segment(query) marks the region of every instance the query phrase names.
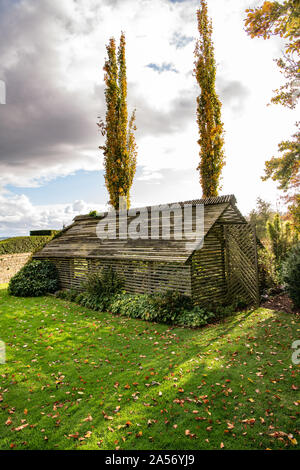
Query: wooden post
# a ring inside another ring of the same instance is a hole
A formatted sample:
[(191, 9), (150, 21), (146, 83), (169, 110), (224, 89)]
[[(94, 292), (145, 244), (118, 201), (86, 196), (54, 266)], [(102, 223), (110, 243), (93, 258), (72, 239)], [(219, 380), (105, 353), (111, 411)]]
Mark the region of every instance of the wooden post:
[(258, 263), (257, 246), (257, 242), (256, 229), (255, 225), (252, 225), (253, 236), (254, 252), (255, 262), (256, 280), (257, 287), (256, 298), (256, 305), (259, 306), (260, 304), (260, 297), (259, 278)]
[(228, 300), (231, 300), (231, 280), (230, 263), (229, 242), (229, 238), (228, 231), (229, 227), (227, 226), (223, 226), (224, 228), (224, 245), (225, 265), (226, 278), (227, 292), (227, 296)]

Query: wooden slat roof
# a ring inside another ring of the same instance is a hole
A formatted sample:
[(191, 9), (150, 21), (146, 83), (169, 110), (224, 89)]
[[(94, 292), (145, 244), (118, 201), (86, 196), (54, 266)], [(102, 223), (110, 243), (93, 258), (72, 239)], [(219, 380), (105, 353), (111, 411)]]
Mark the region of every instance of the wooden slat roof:
[[(74, 220), (73, 224), (66, 228), (61, 236), (48, 243), (42, 250), (35, 254), (35, 257), (42, 258), (98, 258), (110, 260), (114, 259), (118, 260), (170, 262), (185, 263), (193, 255), (193, 250), (187, 248), (187, 240), (138, 239), (137, 240), (127, 239), (111, 239), (101, 240), (97, 237), (96, 228), (98, 223), (107, 213), (99, 217), (91, 217), (87, 215), (77, 216)], [(245, 219), (241, 215), (235, 206), (236, 198), (232, 195), (215, 198), (194, 200), (177, 203), (181, 206), (189, 204), (193, 206), (204, 204), (204, 236), (208, 233), (215, 223), (222, 221), (222, 217), (235, 223), (245, 223)], [(145, 208), (135, 209), (137, 212)], [(170, 206), (176, 203), (173, 203), (165, 206)], [(152, 208), (147, 207), (148, 211)]]

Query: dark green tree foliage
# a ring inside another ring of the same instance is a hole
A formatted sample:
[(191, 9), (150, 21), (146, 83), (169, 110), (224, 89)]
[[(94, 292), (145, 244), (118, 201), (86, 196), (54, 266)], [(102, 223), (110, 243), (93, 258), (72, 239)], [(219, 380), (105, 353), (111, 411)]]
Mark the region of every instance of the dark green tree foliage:
[[(274, 157), (270, 160), (266, 162), (265, 175), (262, 179), (265, 181), (270, 178), (278, 184), (278, 189), (283, 190), (285, 194), (284, 199), (288, 203), (293, 225), (298, 232), (300, 232), (300, 197), (299, 193), (300, 183), (300, 136), (299, 123), (296, 123), (297, 127), (297, 131), (292, 137), (292, 141), (283, 141), (278, 145), (278, 149), (281, 154), (281, 157)], [(299, 78), (299, 85), (300, 83), (300, 76)]]
[(49, 261), (34, 260), (26, 264), (9, 282), (8, 291), (10, 295), (21, 297), (35, 297), (44, 295), (48, 293), (55, 293), (59, 288), (59, 279), (57, 270), (54, 264)]
[(292, 300), (295, 307), (300, 309), (300, 243), (299, 243), (293, 247), (290, 252), (286, 261), (283, 266), (283, 279), (286, 285), (287, 290)]
[(266, 0), (259, 6), (246, 10), (247, 16), (245, 23), (247, 33), (253, 38), (257, 37), (267, 39), (273, 36), (280, 36), (284, 41), (284, 47), (283, 56), (275, 61), (288, 82), (279, 89), (275, 91), (275, 95), (271, 101), (276, 104), (279, 103), (285, 106), (294, 109), (300, 96), (297, 82), (300, 78), (299, 68), (300, 66), (299, 58), (300, 48), (300, 4), (299, 0), (270, 1)]
[(271, 249), (273, 254), (275, 258), (275, 262), (278, 269), (280, 268), (282, 262), (286, 256), (294, 241), (290, 223), (288, 222), (283, 222), (279, 214), (276, 214), (273, 219), (267, 223), (267, 230), (271, 245)]
[(277, 287), (280, 283), (279, 275), (277, 271), (277, 267), (274, 254), (268, 249), (264, 248), (260, 248), (258, 251), (258, 263), (259, 279), (260, 293), (263, 294), (266, 289)]
[(267, 235), (267, 223), (269, 219), (275, 215), (275, 214), (271, 207), (271, 204), (257, 197), (256, 208), (250, 212), (248, 219), (250, 223), (256, 227), (256, 231), (257, 237), (261, 240), (265, 239)]
[(59, 230), (34, 230), (30, 231), (30, 236), (53, 236), (59, 233)]
[[(291, 109), (295, 108), (300, 96), (299, 88), (300, 78), (300, 0), (271, 1), (265, 0), (261, 6), (246, 10), (247, 16), (245, 23), (247, 33), (253, 38), (260, 37), (267, 39), (273, 36), (281, 37), (284, 42), (283, 56), (275, 60), (286, 80), (285, 84), (275, 91), (275, 95), (271, 101), (276, 104), (280, 104)], [(264, 180), (271, 179), (278, 183), (278, 188), (284, 191), (284, 199), (288, 206), (293, 225), (300, 233), (300, 197), (299, 193), (300, 181), (299, 171), (300, 167), (300, 142), (299, 123), (295, 123), (298, 129), (290, 141), (283, 141), (279, 143), (278, 148), (280, 156), (271, 158), (266, 164)]]

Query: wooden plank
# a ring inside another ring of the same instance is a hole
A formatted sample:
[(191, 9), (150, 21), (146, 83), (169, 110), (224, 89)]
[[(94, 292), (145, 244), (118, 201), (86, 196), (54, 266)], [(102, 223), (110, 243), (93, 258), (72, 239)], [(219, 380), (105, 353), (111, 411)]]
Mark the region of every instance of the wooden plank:
[(254, 238), (252, 228), (247, 224), (243, 226), (237, 225), (235, 224), (226, 228), (228, 235), (228, 252), (227, 256), (229, 263), (227, 268), (229, 272), (228, 280), (229, 286), (229, 292), (231, 297), (238, 295), (244, 296), (253, 302), (257, 304), (259, 292), (258, 291), (258, 275), (257, 264), (255, 259), (256, 243), (256, 237)]

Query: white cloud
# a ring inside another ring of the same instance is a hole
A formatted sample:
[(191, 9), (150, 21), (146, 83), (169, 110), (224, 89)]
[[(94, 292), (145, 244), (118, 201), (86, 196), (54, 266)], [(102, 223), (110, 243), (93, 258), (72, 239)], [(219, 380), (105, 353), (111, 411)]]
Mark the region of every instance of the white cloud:
[(108, 208), (103, 204), (94, 204), (79, 200), (76, 201), (72, 204), (59, 204), (34, 206), (30, 201), (28, 197), (23, 195), (19, 196), (15, 196), (6, 193), (5, 195), (0, 195), (0, 232), (2, 236), (11, 235), (29, 235), (30, 230), (35, 229), (60, 229), (65, 225), (69, 225), (75, 216), (84, 213), (88, 213), (92, 210), (103, 211)]

